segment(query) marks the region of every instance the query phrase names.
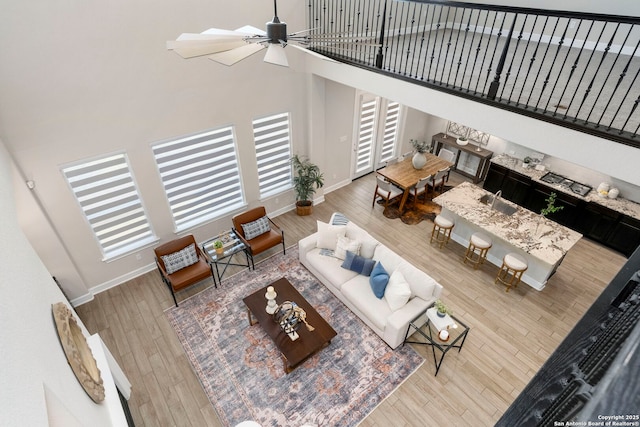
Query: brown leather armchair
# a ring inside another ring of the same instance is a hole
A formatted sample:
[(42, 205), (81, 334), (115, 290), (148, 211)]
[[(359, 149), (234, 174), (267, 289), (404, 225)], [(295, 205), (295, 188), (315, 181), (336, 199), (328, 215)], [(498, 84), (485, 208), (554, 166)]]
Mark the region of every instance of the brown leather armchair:
[[(213, 278), (214, 284), (217, 287), (211, 266), (202, 252), (196, 243), (193, 235), (187, 235), (164, 244), (154, 249), (157, 266), (163, 281), (169, 288), (171, 292), (176, 306), (178, 306), (175, 293), (187, 287), (197, 283), (211, 276)], [(192, 243), (195, 248), (195, 258), (188, 253), (184, 256), (174, 256), (181, 251), (186, 250)], [(169, 255), (174, 255), (173, 260), (168, 266), (165, 262), (165, 259), (169, 260)], [(195, 260), (195, 262), (180, 268), (174, 271), (175, 267), (180, 267), (180, 264), (188, 263)]]
[[(279, 228), (271, 219), (267, 217), (265, 208), (260, 206), (232, 217), (233, 229), (240, 239), (244, 242), (248, 249), (253, 267), (253, 256), (258, 254), (279, 244), (282, 244), (283, 250), (283, 254), (286, 254), (284, 231)], [(246, 238), (244, 229), (242, 225), (247, 224), (262, 218), (266, 217), (270, 226), (270, 230), (250, 239)]]

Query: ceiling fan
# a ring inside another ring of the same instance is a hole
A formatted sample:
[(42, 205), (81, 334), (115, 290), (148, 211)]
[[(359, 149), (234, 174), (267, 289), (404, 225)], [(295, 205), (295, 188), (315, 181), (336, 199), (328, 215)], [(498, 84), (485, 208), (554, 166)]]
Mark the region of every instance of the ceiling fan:
[[(329, 61), (338, 62), (305, 48), (310, 44), (311, 37), (308, 30), (287, 34), (287, 27), (285, 22), (281, 22), (277, 15), (277, 7), (276, 0), (274, 0), (274, 16), (272, 21), (266, 23), (266, 31), (250, 26), (244, 26), (235, 30), (228, 30), (212, 28), (201, 33), (183, 33), (174, 41), (167, 41), (167, 49), (172, 50), (186, 59), (206, 55), (212, 60), (230, 66), (266, 48), (267, 52), (264, 58), (265, 62), (287, 67), (288, 63), (283, 47), (289, 46), (299, 49), (307, 53)], [(300, 45), (289, 44), (289, 42), (295, 42)]]

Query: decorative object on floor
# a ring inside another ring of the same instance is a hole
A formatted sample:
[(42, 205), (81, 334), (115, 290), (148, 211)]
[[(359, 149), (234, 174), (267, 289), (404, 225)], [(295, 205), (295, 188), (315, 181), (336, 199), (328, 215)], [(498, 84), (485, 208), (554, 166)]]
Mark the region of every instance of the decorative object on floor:
[(445, 315), (449, 314), (450, 316), (453, 312), (440, 300), (436, 300), (434, 304), (435, 307), (437, 311), (437, 315), (440, 317), (445, 317)]
[[(416, 203), (409, 203), (405, 204), (404, 210), (400, 212), (398, 203), (392, 203), (396, 201), (394, 200), (384, 209), (383, 214), (386, 218), (393, 219), (399, 219), (404, 223), (410, 225), (414, 225), (426, 220), (433, 221), (437, 215), (441, 212), (441, 206), (429, 200), (424, 201), (419, 199)], [(435, 191), (430, 193), (431, 198), (435, 197), (453, 188), (453, 186), (445, 185), (442, 189), (442, 191)], [(384, 205), (385, 200), (380, 199), (377, 203)], [(400, 195), (396, 197), (402, 197)]]
[(273, 315), (276, 311), (278, 307), (276, 302), (275, 299), (277, 296), (277, 294), (274, 289), (273, 286), (268, 286), (266, 294), (265, 292), (265, 297), (267, 300), (266, 312)]
[(52, 313), (59, 339), (68, 362), (73, 372), (83, 388), (92, 400), (96, 403), (102, 402), (105, 398), (105, 391), (101, 374), (88, 343), (71, 310), (63, 302), (59, 302), (52, 305)]
[(296, 213), (301, 216), (309, 215), (312, 213), (313, 197), (317, 189), (323, 187), (324, 183), (324, 179), (323, 175), (320, 171), (318, 166), (312, 163), (307, 159), (299, 157), (296, 153), (291, 159), (291, 161), (295, 174), (293, 179), (294, 191), (296, 195)]
[[(179, 308), (171, 308), (166, 313), (223, 425), (231, 426), (250, 418), (263, 426), (299, 426), (304, 424), (354, 426), (360, 422), (422, 364), (424, 359), (409, 346), (392, 350), (298, 262), (298, 247), (290, 247), (286, 256), (274, 256), (256, 265), (255, 271), (246, 270), (228, 279), (224, 292), (210, 288), (182, 302)], [(285, 275), (305, 297), (339, 333), (328, 346), (288, 374), (283, 371), (279, 353), (273, 343), (261, 328), (248, 326), (241, 297), (278, 279)]]

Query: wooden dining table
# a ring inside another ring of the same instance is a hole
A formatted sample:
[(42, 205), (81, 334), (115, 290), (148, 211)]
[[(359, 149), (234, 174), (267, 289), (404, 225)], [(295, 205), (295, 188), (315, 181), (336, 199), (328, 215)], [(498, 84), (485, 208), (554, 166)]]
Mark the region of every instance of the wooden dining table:
[(400, 212), (403, 212), (404, 206), (412, 189), (418, 182), (421, 179), (431, 175), (435, 175), (440, 170), (453, 166), (453, 163), (447, 161), (430, 153), (425, 153), (427, 161), (424, 167), (420, 169), (413, 168), (411, 156), (403, 160), (378, 170), (378, 173), (395, 185), (403, 190), (403, 193), (399, 207)]

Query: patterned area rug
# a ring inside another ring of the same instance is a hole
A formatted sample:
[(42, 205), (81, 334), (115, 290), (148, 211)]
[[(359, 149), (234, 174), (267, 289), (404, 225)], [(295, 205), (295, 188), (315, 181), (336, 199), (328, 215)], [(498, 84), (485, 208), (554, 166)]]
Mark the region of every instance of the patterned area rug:
[[(425, 361), (409, 345), (392, 350), (307, 270), (299, 263), (297, 246), (287, 249), (287, 255), (278, 254), (257, 265), (254, 271), (247, 270), (225, 279), (219, 289), (209, 288), (165, 312), (215, 409), (224, 425), (233, 426), (244, 420), (253, 420), (264, 426), (300, 426), (307, 424), (322, 426), (355, 426), (363, 419)], [(259, 325), (249, 326), (246, 309), (241, 298), (282, 277), (286, 277), (338, 333), (329, 346), (310, 358), (289, 374), (285, 374), (280, 354), (269, 337), (263, 332)]]
[[(383, 214), (386, 218), (393, 219), (399, 219), (404, 223), (410, 225), (417, 224), (425, 220), (429, 220), (433, 221), (437, 215), (441, 212), (441, 206), (435, 203), (430, 200), (424, 201), (421, 198), (414, 206), (413, 197), (410, 197), (405, 204), (404, 211), (400, 214), (399, 207), (400, 200), (402, 196), (398, 196), (392, 200), (388, 207), (384, 209)], [(429, 197), (434, 198), (454, 187), (445, 185), (442, 192), (438, 191), (429, 194)], [(381, 199), (377, 203), (383, 205), (385, 200)]]

